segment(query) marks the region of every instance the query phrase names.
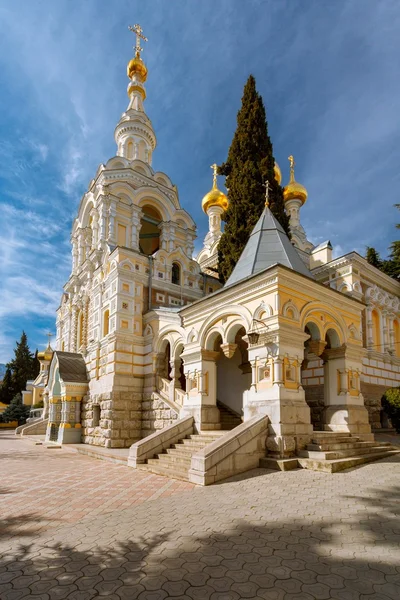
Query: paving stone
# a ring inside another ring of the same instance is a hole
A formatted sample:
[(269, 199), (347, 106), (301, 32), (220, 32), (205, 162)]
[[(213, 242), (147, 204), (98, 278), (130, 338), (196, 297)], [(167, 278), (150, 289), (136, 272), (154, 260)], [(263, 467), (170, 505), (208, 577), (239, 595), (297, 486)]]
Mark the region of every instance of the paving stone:
[(186, 589), (185, 593), (194, 600), (208, 600), (215, 591), (212, 587), (206, 585), (204, 586), (194, 587), (192, 586)]
[(325, 600), (330, 598), (330, 590), (328, 586), (321, 583), (315, 583), (311, 584), (303, 584), (302, 590), (307, 593), (308, 593), (312, 596), (317, 600)]
[(137, 584), (139, 585), (127, 586), (124, 585), (118, 588), (116, 592), (117, 596), (123, 600), (135, 600), (145, 589), (143, 585)]
[[(189, 582), (190, 586), (194, 586), (192, 587), (198, 586), (202, 586), (206, 585), (206, 584), (210, 578), (210, 575), (202, 570), (202, 572), (190, 573), (186, 573), (182, 578)], [(170, 580), (170, 573), (168, 573), (168, 577)]]

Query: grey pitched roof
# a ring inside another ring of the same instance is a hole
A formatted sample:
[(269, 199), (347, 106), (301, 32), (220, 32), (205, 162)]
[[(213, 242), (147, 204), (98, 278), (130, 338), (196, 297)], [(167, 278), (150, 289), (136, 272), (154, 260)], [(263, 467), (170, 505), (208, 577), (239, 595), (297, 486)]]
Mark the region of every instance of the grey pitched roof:
[(272, 214), (267, 206), (253, 230), (247, 243), (235, 267), (225, 285), (229, 286), (259, 272), (263, 271), (276, 264), (280, 264), (290, 268), (297, 272), (312, 278), (313, 276), (302, 260), (286, 234), (282, 227)]
[(86, 367), (84, 359), (82, 355), (78, 353), (55, 351), (55, 354), (58, 359), (60, 378), (65, 382), (75, 382), (84, 383), (88, 381)]

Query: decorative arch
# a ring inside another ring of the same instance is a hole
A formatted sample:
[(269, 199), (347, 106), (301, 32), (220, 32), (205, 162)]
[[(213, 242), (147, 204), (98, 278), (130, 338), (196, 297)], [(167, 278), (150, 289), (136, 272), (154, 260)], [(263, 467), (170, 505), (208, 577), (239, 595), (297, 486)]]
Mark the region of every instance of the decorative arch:
[(174, 214), (176, 210), (171, 200), (160, 190), (153, 187), (142, 187), (136, 194), (135, 199), (135, 203), (139, 207), (143, 209), (144, 206), (151, 206), (158, 211), (161, 216), (161, 220), (165, 222), (172, 220)]
[(273, 316), (273, 310), (271, 306), (263, 301), (256, 309), (254, 312), (253, 318), (256, 319), (268, 318), (272, 316)]
[(327, 342), (327, 348), (339, 348), (342, 344), (339, 334), (336, 328), (332, 327), (329, 327), (326, 332), (325, 335), (325, 339)]
[(228, 305), (217, 310), (207, 319), (203, 323), (199, 332), (199, 340), (201, 347), (205, 347), (204, 344), (205, 339), (210, 329), (220, 320), (225, 317), (237, 317), (242, 320), (242, 324), (247, 332), (250, 329), (252, 321), (252, 316), (249, 310), (245, 306), (232, 305)]
[(193, 327), (190, 332), (188, 334), (186, 343), (193, 343), (197, 341), (198, 339), (198, 333)]
[(221, 338), (221, 343), (223, 343), (223, 339), (224, 331), (222, 327), (220, 327), (216, 326), (216, 327), (211, 328), (208, 332), (205, 338), (204, 345), (205, 350), (215, 351), (215, 345), (219, 337)]
[(282, 312), (283, 316), (298, 321), (300, 320), (300, 312), (298, 308), (294, 303), (292, 300), (288, 300), (284, 305), (282, 309)]
[(317, 301), (308, 303), (304, 306), (300, 314), (300, 323), (303, 330), (308, 321), (314, 322), (318, 327), (321, 333), (321, 339), (324, 339), (325, 329), (326, 324), (317, 317), (314, 313), (320, 312), (329, 317), (328, 323), (336, 325), (340, 334), (340, 338), (346, 343), (346, 333), (348, 330), (347, 326), (343, 318), (333, 310), (320, 302)]
[(175, 260), (172, 264), (171, 281), (171, 283), (176, 285), (180, 285), (182, 284), (181, 277), (182, 268), (180, 263), (176, 261)]
[(309, 319), (304, 326), (304, 330), (308, 330), (311, 337), (309, 338), (313, 341), (318, 341), (322, 339), (323, 339), (322, 331), (321, 330), (317, 321), (313, 319)]
[(181, 327), (174, 325), (166, 325), (160, 329), (154, 341), (153, 346), (155, 352), (162, 352), (161, 348), (165, 340), (171, 343), (171, 348), (175, 342), (176, 337), (180, 339), (184, 344), (185, 334), (185, 330)]
[(153, 336), (153, 330), (150, 324), (147, 324), (144, 330), (143, 336)]
[(226, 343), (235, 343), (236, 336), (237, 336), (238, 331), (244, 328), (244, 325), (242, 320), (240, 319), (236, 319), (227, 326), (224, 332), (223, 338), (223, 342)]

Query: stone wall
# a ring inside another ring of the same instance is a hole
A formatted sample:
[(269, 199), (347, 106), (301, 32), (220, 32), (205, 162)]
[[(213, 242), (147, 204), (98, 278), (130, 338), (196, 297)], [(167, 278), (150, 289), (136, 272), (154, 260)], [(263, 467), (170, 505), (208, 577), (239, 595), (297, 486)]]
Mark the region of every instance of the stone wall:
[(171, 424), (178, 419), (178, 413), (171, 408), (157, 393), (154, 393), (142, 402), (142, 438), (162, 429)]
[(305, 399), (310, 409), (311, 417), (311, 422), (315, 431), (322, 431), (324, 428), (323, 416), (324, 406), (324, 385), (306, 385), (302, 383), (305, 393)]
[(361, 381), (361, 393), (363, 394), (365, 407), (367, 408), (369, 416), (369, 421), (372, 429), (379, 429), (383, 426), (384, 427), (390, 426), (390, 423), (385, 422), (385, 415), (380, 416), (382, 411), (381, 402), (382, 396), (388, 388), (388, 386), (372, 384)]
[[(120, 448), (129, 447), (141, 438), (141, 406), (142, 394), (137, 392), (109, 392), (100, 394), (89, 394), (83, 399), (81, 408), (82, 442), (88, 444), (110, 448)], [(95, 412), (94, 405), (98, 405), (100, 409), (100, 418), (98, 426), (94, 421)]]

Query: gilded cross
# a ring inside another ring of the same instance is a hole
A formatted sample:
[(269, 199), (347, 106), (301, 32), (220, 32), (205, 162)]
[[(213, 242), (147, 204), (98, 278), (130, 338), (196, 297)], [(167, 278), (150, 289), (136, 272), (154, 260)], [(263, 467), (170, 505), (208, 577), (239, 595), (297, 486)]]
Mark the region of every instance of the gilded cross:
[(213, 187), (216, 188), (217, 186), (217, 173), (218, 165), (215, 163), (209, 167), (213, 169)]
[(48, 347), (51, 347), (51, 339), (53, 336), (53, 334), (49, 332), (48, 334), (47, 332), (48, 342)]
[(293, 155), (290, 155), (288, 158), (290, 165), (290, 182), (292, 182), (295, 180), (294, 177), (294, 169), (295, 163)]
[(128, 29), (133, 32), (136, 36), (136, 44), (134, 48), (135, 50), (135, 54), (137, 58), (140, 58), (140, 54), (143, 50), (140, 45), (140, 39), (141, 39), (147, 42), (148, 40), (143, 34), (143, 30), (139, 24), (135, 24), (132, 28), (132, 26), (128, 26)]
[(265, 206), (268, 207), (269, 205), (269, 197), (270, 185), (268, 180), (266, 180), (266, 181), (263, 185), (264, 188), (265, 186)]

